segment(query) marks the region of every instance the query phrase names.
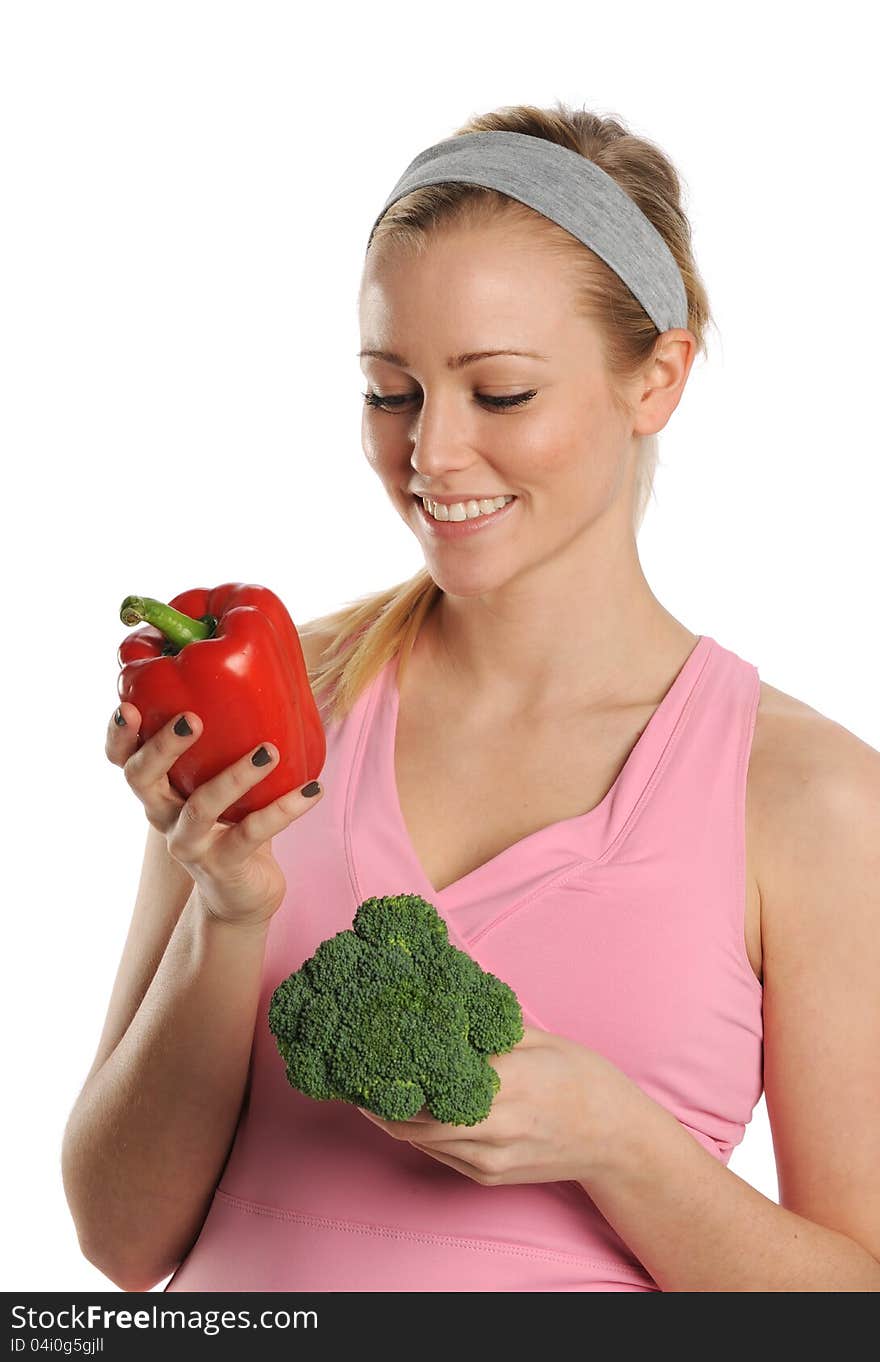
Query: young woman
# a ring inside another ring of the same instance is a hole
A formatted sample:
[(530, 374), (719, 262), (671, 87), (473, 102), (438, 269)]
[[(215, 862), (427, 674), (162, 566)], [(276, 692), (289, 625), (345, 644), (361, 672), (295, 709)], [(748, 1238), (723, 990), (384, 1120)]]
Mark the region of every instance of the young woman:
[[(479, 117), (413, 161), (379, 216), (369, 243), (360, 297), (365, 455), (426, 560), (414, 579), (305, 626), (302, 639), (329, 740), (319, 799), (296, 791), (230, 829), (215, 821), (234, 796), (273, 768), (243, 759), (183, 802), (168, 786), (166, 770), (202, 729), (194, 713), (134, 751), (140, 715), (128, 703), (108, 729), (107, 752), (145, 806), (150, 825), (141, 888), (98, 1055), (67, 1127), (64, 1180), (85, 1255), (121, 1286), (144, 1290), (175, 1271), (167, 1290), (739, 1291), (880, 1289), (877, 913), (880, 755), (838, 724), (760, 680), (756, 667), (665, 610), (645, 579), (635, 544), (656, 464), (657, 438), (679, 403), (710, 318), (673, 167), (657, 147), (588, 112), (522, 106)], [(289, 1086), (266, 1017), (271, 992), (328, 937), (347, 928), (365, 897), (413, 891), (437, 905), (454, 942), (515, 989), (527, 1022), (523, 1042), (492, 1061), (502, 1081), (489, 1116), (474, 1128), (442, 1125), (426, 1110), (395, 1124), (345, 1102), (315, 1102)], [(781, 1205), (769, 1200), (725, 1167), (764, 1089), (779, 1172)]]

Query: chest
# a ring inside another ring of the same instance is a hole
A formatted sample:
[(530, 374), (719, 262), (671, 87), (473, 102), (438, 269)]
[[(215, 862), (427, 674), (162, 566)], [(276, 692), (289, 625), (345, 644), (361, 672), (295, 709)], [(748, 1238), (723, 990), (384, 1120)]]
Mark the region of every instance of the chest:
[[(574, 715), (542, 724), (505, 724), (502, 730), (484, 721), (476, 724), (448, 709), (442, 713), (400, 704), (393, 762), (400, 808), (412, 846), (428, 880), (438, 892), (529, 835), (559, 821), (579, 816), (599, 804), (615, 782), (652, 714), (652, 708), (626, 709), (600, 716)], [(746, 900), (743, 906), (744, 943), (754, 974), (761, 979), (760, 898), (755, 860), (755, 838), (750, 826), (756, 816), (757, 800), (747, 802), (746, 851)], [(757, 781), (757, 768), (748, 778)]]

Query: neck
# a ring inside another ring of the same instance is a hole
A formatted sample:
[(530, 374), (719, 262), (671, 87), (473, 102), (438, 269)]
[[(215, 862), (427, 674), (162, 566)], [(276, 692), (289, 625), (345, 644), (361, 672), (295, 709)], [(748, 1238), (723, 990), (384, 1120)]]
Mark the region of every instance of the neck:
[(641, 567), (634, 537), (603, 535), (600, 521), (591, 526), (590, 544), (570, 547), (568, 553), (536, 565), (498, 589), (471, 595), (458, 595), (445, 591), (421, 628), (434, 665), (453, 693), (467, 695), (471, 714), (480, 709), (493, 716), (554, 714), (565, 708), (601, 707), (603, 703), (640, 702), (657, 684), (664, 690), (699, 639), (662, 606), (650, 589)]

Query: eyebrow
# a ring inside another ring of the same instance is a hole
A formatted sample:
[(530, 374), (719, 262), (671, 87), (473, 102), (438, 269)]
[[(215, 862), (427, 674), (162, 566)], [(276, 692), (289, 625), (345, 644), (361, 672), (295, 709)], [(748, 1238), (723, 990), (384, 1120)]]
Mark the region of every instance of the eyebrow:
[[(549, 362), (548, 357), (535, 352), (510, 349), (493, 349), (475, 352), (468, 352), (455, 356), (449, 357), (446, 362), (449, 370), (457, 370), (484, 358), (502, 355), (511, 355), (527, 357)], [(358, 352), (358, 358), (369, 357), (377, 358), (399, 367), (409, 367), (409, 362), (400, 355), (394, 352), (375, 349), (368, 349)]]

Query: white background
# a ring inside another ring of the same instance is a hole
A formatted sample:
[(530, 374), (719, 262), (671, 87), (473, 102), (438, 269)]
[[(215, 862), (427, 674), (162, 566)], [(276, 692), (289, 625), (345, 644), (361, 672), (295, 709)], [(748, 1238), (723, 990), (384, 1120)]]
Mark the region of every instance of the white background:
[[(629, 4), (623, 6), (382, 4), (351, 12), (283, 3), (42, 3), (5, 3), (0, 20), (0, 225), (5, 697), (3, 1038), (5, 1047), (3, 1290), (116, 1289), (80, 1253), (59, 1173), (62, 1129), (94, 1055), (138, 883), (146, 826), (142, 808), (104, 754), (105, 727), (115, 706), (121, 599), (131, 592), (167, 598), (188, 587), (238, 579), (272, 586), (298, 623), (411, 575), (422, 564), (419, 549), (367, 465), (360, 446), (361, 376), (356, 298), (367, 232), (386, 195), (412, 157), (475, 113), (518, 102), (551, 105), (556, 98), (620, 118), (668, 152), (684, 179), (697, 256), (718, 325), (661, 440), (662, 465), (638, 545), (649, 583), (673, 615), (757, 665), (764, 680), (810, 704), (877, 748), (875, 595), (878, 444), (876, 413), (876, 75), (864, 6)], [(729, 1166), (769, 1197), (778, 1193), (764, 1099)]]

